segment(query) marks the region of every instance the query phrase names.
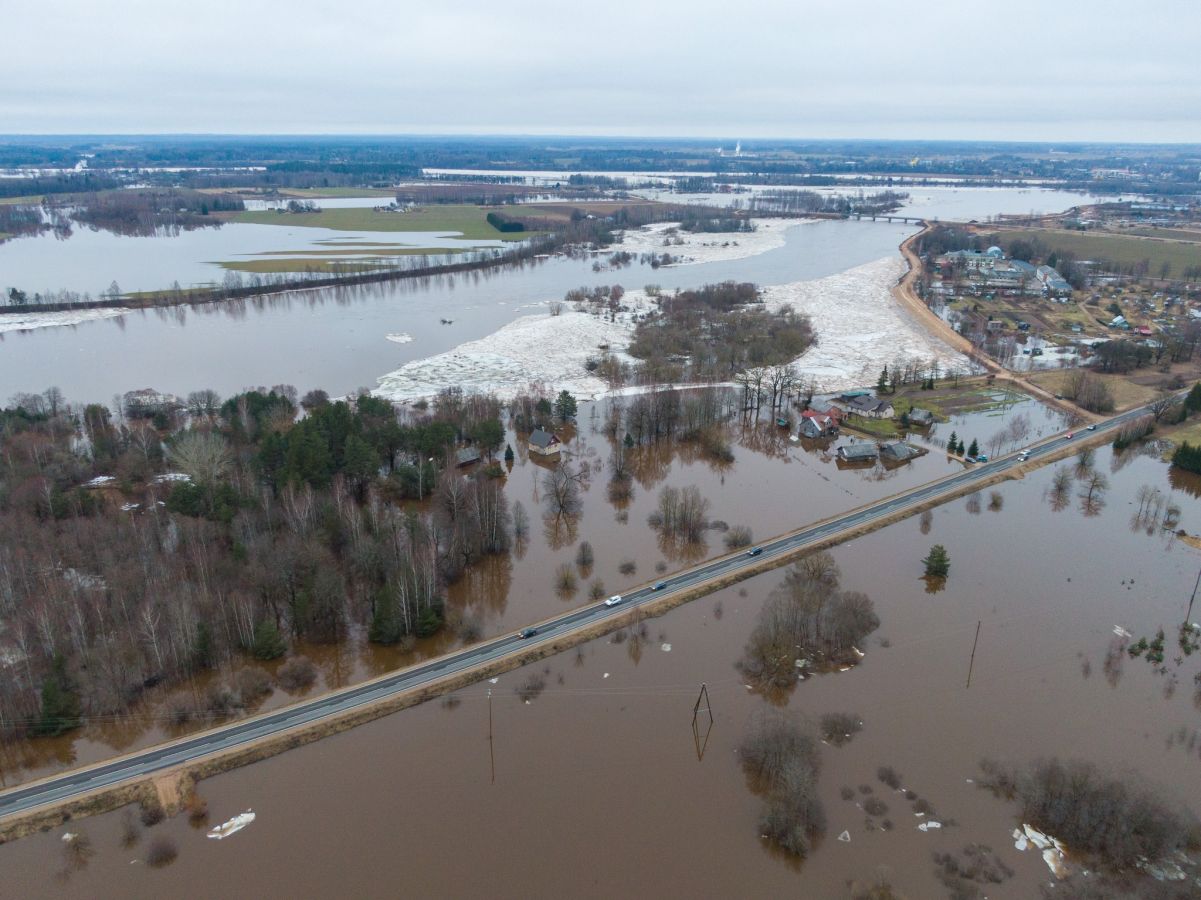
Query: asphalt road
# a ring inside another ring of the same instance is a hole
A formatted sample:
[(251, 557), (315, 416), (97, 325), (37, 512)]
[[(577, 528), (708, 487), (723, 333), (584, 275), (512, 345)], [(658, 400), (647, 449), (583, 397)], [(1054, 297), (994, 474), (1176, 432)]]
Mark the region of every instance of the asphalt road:
[[(575, 630), (624, 613), (628, 609), (751, 566), (757, 566), (773, 556), (790, 553), (848, 529), (859, 527), (1020, 465), (1017, 453), (969, 466), (961, 472), (803, 530), (760, 544), (761, 553), (753, 557), (745, 553), (708, 562), (662, 579), (663, 589), (648, 587), (623, 595), (622, 603), (612, 608), (601, 603), (576, 610), (540, 624), (536, 635), (525, 639), (514, 633), (477, 644), (367, 684), (355, 686), (173, 743), (148, 749), (99, 766), (62, 775), (0, 793), (0, 818), (173, 768), (212, 753), (227, 751), (296, 726), (311, 724), (523, 650), (538, 643), (561, 638)], [(1027, 448), (1032, 461), (1063, 447), (1069, 440), (1064, 433)], [(1148, 412), (1142, 407), (1116, 416), (1096, 426), (1098, 432), (1110, 431)]]

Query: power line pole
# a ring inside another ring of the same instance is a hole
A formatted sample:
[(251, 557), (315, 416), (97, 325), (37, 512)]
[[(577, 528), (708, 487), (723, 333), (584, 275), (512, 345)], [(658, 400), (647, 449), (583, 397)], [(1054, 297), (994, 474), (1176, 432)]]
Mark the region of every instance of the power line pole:
[(978, 620), (978, 623), (973, 644), (969, 667), (969, 672), (967, 678), (966, 688), (970, 688), (970, 684), (974, 665), (974, 659), (982, 622), (982, 620)]

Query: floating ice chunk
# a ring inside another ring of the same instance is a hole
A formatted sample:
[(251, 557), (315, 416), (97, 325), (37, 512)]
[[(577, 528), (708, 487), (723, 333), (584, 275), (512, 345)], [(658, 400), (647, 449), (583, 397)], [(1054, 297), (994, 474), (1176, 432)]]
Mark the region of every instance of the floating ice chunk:
[(842, 842), (850, 842), (851, 838), (848, 830), (844, 830), (838, 837), (838, 840)]
[(1028, 848), (1029, 844), (1027, 837), (1021, 829), (1014, 829), (1012, 837), (1015, 839), (1015, 849), (1023, 852)]
[(1117, 636), (1128, 639), (1132, 637), (1131, 633), (1120, 625), (1114, 626), (1113, 633)]
[(1062, 852), (1052, 848), (1043, 851), (1043, 858), (1048, 867), (1057, 878), (1062, 879), (1067, 876), (1068, 872), (1067, 865)]
[(661, 650), (664, 652), (671, 652), (672, 648), (671, 644), (666, 642), (661, 644)]
[(215, 827), (208, 832), (207, 838), (221, 840), (241, 830), (256, 820), (256, 814), (250, 809)]
[(78, 836), (76, 833), (66, 832), (62, 836), (61, 840), (64, 842), (70, 842), (74, 840)]
[(860, 650), (856, 647), (852, 647), (852, 649), (856, 655), (860, 658), (864, 658), (865, 654), (864, 652)]
[(933, 830), (939, 829), (942, 827), (940, 822), (932, 820), (921, 823), (917, 826), (919, 831), (926, 832)]
[(497, 684), (499, 680), (498, 676), (493, 678), (489, 679), (489, 683), (492, 684)]
[(403, 332), (399, 333), (391, 333), (386, 335), (387, 340), (395, 343), (402, 344), (408, 343), (414, 340), (411, 334)]
[(603, 674), (603, 678), (606, 679), (610, 677), (610, 673), (607, 672)]

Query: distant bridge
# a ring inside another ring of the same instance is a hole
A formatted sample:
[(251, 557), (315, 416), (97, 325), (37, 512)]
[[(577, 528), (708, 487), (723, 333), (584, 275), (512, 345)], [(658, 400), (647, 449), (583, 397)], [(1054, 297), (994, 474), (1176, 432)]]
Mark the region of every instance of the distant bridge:
[(849, 215), (849, 217), (857, 220), (868, 219), (872, 221), (884, 221), (890, 223), (898, 223), (920, 225), (926, 225), (926, 219), (921, 217), (902, 216), (889, 214), (873, 214), (854, 213)]

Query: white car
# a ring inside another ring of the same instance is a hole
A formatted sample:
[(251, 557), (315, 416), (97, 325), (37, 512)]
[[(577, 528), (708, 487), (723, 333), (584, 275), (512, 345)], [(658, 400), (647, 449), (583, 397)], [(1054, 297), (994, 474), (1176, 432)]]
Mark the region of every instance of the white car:
[(622, 595), (613, 595), (604, 601), (606, 606), (612, 607), (617, 605), (622, 602)]

